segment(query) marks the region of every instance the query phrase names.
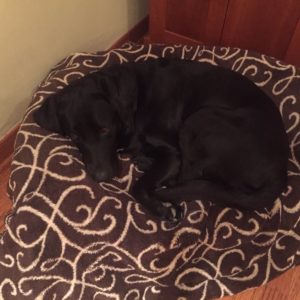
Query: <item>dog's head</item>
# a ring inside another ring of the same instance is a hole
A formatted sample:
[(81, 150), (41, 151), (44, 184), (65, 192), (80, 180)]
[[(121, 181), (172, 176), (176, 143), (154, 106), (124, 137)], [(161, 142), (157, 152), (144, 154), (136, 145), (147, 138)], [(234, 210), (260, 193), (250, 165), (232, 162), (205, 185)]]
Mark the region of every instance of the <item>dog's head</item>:
[(109, 72), (98, 72), (87, 76), (74, 82), (58, 93), (47, 98), (39, 109), (34, 115), (36, 122), (42, 127), (50, 131), (56, 132), (62, 135), (70, 137), (79, 149), (83, 157), (87, 172), (96, 182), (107, 180), (116, 175), (118, 171), (118, 165), (117, 150), (121, 136), (128, 135), (133, 129), (133, 121), (137, 95), (135, 79), (131, 72), (121, 69), (119, 73), (116, 69)]

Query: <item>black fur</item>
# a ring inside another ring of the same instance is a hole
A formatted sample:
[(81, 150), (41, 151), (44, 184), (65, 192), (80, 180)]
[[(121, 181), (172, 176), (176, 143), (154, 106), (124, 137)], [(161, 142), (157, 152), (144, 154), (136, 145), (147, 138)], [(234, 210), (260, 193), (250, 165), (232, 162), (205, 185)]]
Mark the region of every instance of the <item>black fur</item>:
[(88, 173), (97, 181), (108, 180), (118, 173), (117, 149), (122, 147), (145, 172), (132, 189), (133, 195), (151, 212), (165, 219), (174, 220), (180, 218), (181, 210), (177, 203), (182, 200), (204, 199), (214, 201), (227, 206), (253, 210), (272, 204), (286, 186), (288, 151), (288, 139), (278, 110), (270, 98), (252, 82), (242, 75), (227, 69), (204, 63), (176, 60), (159, 59), (145, 62), (116, 65), (88, 75), (74, 82), (58, 93), (49, 97), (35, 114), (35, 121), (44, 128), (70, 137), (81, 151)]

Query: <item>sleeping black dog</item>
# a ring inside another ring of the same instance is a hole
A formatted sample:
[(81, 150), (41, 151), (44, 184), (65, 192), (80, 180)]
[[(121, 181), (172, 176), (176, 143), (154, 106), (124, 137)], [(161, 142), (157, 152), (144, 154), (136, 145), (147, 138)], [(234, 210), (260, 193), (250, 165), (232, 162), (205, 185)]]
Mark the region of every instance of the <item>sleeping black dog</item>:
[(181, 214), (180, 201), (200, 199), (213, 201), (223, 205), (242, 209), (255, 210), (272, 204), (286, 186), (288, 153), (288, 141), (279, 112), (270, 98), (253, 83), (245, 77), (233, 71), (205, 63), (177, 60), (158, 59), (144, 62), (119, 64), (95, 72), (75, 81), (58, 93), (47, 98), (35, 115), (36, 122), (44, 128), (70, 137), (82, 153), (87, 172), (96, 181), (106, 181), (118, 174), (117, 149), (122, 148), (133, 157), (134, 162), (145, 172), (132, 188), (132, 195), (152, 213), (162, 218), (173, 221), (179, 219)]

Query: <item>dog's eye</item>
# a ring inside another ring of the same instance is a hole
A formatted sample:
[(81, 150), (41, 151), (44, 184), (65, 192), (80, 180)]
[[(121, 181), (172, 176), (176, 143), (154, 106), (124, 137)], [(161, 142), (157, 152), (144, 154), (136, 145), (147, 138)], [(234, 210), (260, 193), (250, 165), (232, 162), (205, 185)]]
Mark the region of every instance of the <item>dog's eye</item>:
[(99, 132), (101, 135), (105, 135), (105, 134), (109, 133), (110, 129), (109, 131), (109, 128), (105, 127), (101, 127), (100, 129), (99, 127)]

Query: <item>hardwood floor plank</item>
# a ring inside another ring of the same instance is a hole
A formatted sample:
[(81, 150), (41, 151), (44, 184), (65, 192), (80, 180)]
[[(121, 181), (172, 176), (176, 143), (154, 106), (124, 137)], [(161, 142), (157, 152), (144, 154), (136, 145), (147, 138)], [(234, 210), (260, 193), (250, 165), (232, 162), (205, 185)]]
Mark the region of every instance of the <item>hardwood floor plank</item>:
[[(300, 298), (300, 266), (298, 266), (298, 267), (294, 269), (293, 275), (291, 279), (291, 285), (290, 283), (289, 293), (287, 299), (290, 300), (299, 300)], [(278, 286), (280, 284), (281, 287), (281, 283), (278, 282)], [(283, 288), (284, 288), (283, 284), (282, 287)]]

